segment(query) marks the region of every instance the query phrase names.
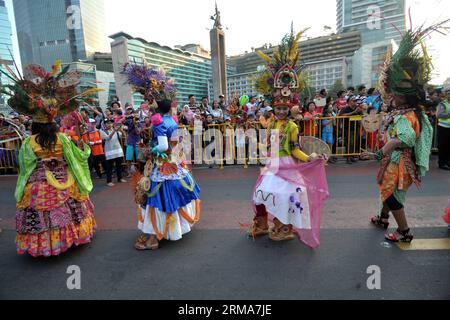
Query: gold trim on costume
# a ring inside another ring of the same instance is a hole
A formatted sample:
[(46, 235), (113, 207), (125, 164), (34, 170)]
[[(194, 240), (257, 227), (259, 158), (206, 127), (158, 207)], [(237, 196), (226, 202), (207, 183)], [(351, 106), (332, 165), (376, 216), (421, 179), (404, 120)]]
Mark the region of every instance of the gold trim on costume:
[(46, 179), (48, 183), (48, 184), (61, 191), (69, 189), (75, 182), (75, 180), (69, 170), (67, 172), (67, 181), (63, 184), (62, 184), (56, 179), (51, 171), (47, 170), (45, 170)]

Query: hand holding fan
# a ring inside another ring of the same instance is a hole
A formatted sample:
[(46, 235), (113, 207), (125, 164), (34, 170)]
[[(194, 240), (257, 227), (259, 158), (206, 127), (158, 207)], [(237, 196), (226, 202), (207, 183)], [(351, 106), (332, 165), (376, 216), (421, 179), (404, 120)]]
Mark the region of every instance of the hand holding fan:
[(310, 136), (300, 136), (299, 141), (300, 147), (302, 151), (316, 159), (323, 155), (326, 161), (328, 161), (328, 160), (332, 154), (332, 151), (329, 146), (325, 142), (320, 139)]

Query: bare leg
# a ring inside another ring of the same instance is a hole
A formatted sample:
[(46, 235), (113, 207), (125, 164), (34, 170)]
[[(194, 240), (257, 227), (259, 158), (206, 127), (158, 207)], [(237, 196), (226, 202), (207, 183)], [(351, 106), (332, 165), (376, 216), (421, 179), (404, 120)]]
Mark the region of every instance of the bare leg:
[(387, 204), (385, 203), (383, 203), (383, 207), (381, 211), (381, 218), (386, 219), (390, 218), (389, 217), (389, 214), (390, 210)]
[(404, 208), (401, 208), (403, 209), (393, 211), (393, 215), (398, 225), (400, 231), (404, 231), (409, 229), (408, 225)]
[(393, 210), (393, 214), (396, 221), (398, 225), (398, 227), (397, 231), (393, 233), (389, 233), (385, 235), (385, 238), (390, 241), (397, 242), (406, 242), (410, 243), (413, 240), (414, 236), (410, 231), (408, 225), (404, 208), (397, 210)]

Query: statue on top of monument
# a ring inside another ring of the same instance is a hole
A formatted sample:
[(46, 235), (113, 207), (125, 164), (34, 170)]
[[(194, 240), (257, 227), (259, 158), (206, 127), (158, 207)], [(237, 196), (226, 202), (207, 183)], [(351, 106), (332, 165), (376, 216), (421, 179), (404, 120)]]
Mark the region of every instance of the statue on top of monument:
[(221, 29), (222, 29), (222, 26), (220, 18), (220, 11), (218, 11), (217, 3), (216, 1), (215, 8), (215, 15), (213, 16), (211, 16), (211, 20), (213, 20), (215, 21), (214, 26), (214, 28)]

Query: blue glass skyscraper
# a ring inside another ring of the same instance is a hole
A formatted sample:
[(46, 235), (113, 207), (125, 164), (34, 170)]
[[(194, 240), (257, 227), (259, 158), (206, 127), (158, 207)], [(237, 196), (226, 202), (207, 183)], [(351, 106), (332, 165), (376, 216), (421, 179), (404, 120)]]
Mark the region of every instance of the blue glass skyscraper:
[(14, 9), (22, 66), (32, 63), (40, 64), (49, 69), (58, 58), (65, 63), (88, 59), (96, 52), (109, 52), (108, 38), (105, 31), (104, 0), (14, 0)]
[[(0, 60), (1, 64), (0, 68), (6, 72), (6, 67), (3, 65), (5, 64), (13, 68), (13, 59), (11, 55), (13, 51), (12, 38), (12, 34), (11, 23), (9, 19), (8, 12), (5, 2), (6, 1), (0, 0)], [(6, 105), (6, 100), (4, 96), (0, 94), (0, 112), (5, 112), (7, 108)], [(11, 82), (6, 76), (2, 75), (0, 77), (0, 84), (2, 85), (7, 84)]]

